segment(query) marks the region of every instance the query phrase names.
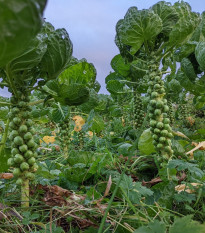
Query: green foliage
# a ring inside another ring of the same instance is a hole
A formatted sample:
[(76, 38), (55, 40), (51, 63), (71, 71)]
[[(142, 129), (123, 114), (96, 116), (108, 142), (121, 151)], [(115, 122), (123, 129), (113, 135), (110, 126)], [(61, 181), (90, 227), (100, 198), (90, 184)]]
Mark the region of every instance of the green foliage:
[(133, 232), (136, 233), (166, 233), (166, 226), (164, 222), (159, 222), (158, 220), (154, 220), (154, 222), (150, 222), (147, 226), (143, 226), (139, 228), (135, 231)]
[(148, 155), (155, 152), (154, 146), (153, 143), (152, 135), (151, 134), (150, 129), (148, 129), (144, 131), (140, 137), (138, 143), (138, 147), (141, 153), (147, 155)]
[(82, 61), (78, 61), (80, 62), (76, 64), (71, 66), (69, 66), (64, 72), (63, 71), (59, 77), (59, 82), (62, 84), (70, 85), (72, 84), (76, 84), (76, 83), (85, 85), (89, 87), (93, 87), (94, 84), (96, 79), (96, 70), (93, 64), (92, 63), (88, 63), (85, 59)]
[(72, 43), (66, 30), (64, 29), (59, 29), (55, 30), (53, 26), (49, 23), (45, 23), (44, 25), (43, 32), (47, 34), (46, 42), (47, 46), (47, 49), (40, 63), (41, 71), (44, 77), (49, 80), (49, 79), (53, 79), (57, 78), (60, 73), (63, 72), (68, 65), (71, 58), (72, 52)]
[(200, 66), (203, 71), (205, 70), (205, 42), (201, 41), (203, 42), (199, 42), (196, 47), (195, 52), (196, 58)]
[(85, 85), (76, 83), (68, 85), (64, 84), (60, 84), (57, 80), (51, 80), (47, 82), (47, 83), (43, 88), (46, 92), (52, 96), (56, 101), (61, 103), (63, 105), (67, 105), (72, 106), (79, 105), (87, 101), (89, 97), (89, 89)]
[(13, 0), (9, 2), (7, 1), (1, 1), (0, 8), (3, 9), (0, 19), (0, 31), (1, 29), (0, 50), (2, 51), (0, 57), (0, 67), (4, 66), (13, 59), (21, 54), (36, 35), (40, 31), (42, 23), (42, 12), (45, 6), (46, 0), (40, 2), (35, 0), (21, 0), (17, 2)]
[(150, 10), (138, 10), (137, 7), (131, 7), (127, 12), (123, 20), (118, 21), (116, 28), (118, 38), (125, 44), (131, 46), (131, 54), (135, 54), (140, 48), (143, 44), (145, 42), (152, 39), (160, 33), (162, 29), (162, 21), (159, 16), (152, 11)]
[(168, 164), (168, 168), (176, 168), (178, 171), (187, 170), (191, 173), (192, 176), (198, 178), (202, 178), (204, 176), (204, 172), (200, 169), (199, 169), (197, 164), (195, 164), (183, 161), (184, 160), (170, 160)]
[(170, 233), (178, 233), (185, 232), (189, 233), (193, 232), (200, 233), (204, 232), (205, 228), (205, 226), (198, 223), (199, 222), (193, 221), (192, 220), (192, 216), (189, 215), (182, 218), (175, 219), (174, 223), (170, 228)]

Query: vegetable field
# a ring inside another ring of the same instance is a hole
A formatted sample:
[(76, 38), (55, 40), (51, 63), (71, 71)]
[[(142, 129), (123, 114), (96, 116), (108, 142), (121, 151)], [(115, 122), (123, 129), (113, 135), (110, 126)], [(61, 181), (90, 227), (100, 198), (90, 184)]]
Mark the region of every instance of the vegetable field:
[(0, 90), (7, 88), (11, 98), (0, 96), (0, 233), (35, 233), (104, 233), (179, 233), (186, 232), (205, 233), (205, 67), (205, 13), (200, 14), (193, 11), (188, 3), (182, 1), (172, 4), (162, 0), (148, 9), (140, 10), (134, 6), (128, 9), (124, 17), (117, 22), (116, 29), (115, 43), (119, 52), (110, 62), (112, 69), (104, 81), (109, 94), (98, 94), (101, 87), (96, 79), (97, 71), (94, 65), (84, 58), (78, 59), (73, 56), (73, 45), (68, 32), (63, 28), (57, 29), (43, 18), (43, 14), (47, 0), (0, 0)]

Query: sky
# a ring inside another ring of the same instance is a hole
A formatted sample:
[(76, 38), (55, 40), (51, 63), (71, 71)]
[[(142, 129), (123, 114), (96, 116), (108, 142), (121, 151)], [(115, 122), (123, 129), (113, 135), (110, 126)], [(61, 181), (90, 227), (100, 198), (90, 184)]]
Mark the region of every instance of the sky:
[[(113, 57), (119, 53), (118, 49), (114, 43), (115, 33), (115, 25), (119, 19), (123, 18), (129, 7), (136, 6), (140, 9), (148, 8), (157, 2), (156, 0), (48, 0), (48, 3), (44, 12), (44, 16), (48, 22), (52, 23), (55, 28), (65, 28), (69, 34), (71, 40), (73, 44), (73, 55), (79, 59), (86, 58), (88, 62), (93, 63), (97, 71), (97, 79), (101, 85), (101, 89), (99, 93), (107, 93), (104, 81), (106, 77), (112, 70), (110, 64)], [(205, 0), (189, 0), (188, 2), (194, 11), (201, 13), (205, 8)], [(8, 94), (5, 89), (2, 95), (7, 96)], [(171, 3), (177, 2), (172, 0)]]

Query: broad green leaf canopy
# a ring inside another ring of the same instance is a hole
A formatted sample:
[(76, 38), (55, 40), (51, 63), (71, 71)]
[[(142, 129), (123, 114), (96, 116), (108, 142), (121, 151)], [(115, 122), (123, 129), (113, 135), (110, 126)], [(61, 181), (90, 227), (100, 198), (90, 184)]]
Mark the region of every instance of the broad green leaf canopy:
[(28, 46), (31, 41), (41, 29), (42, 21), (42, 13), (46, 3), (46, 0), (36, 1), (38, 0), (17, 0), (19, 1), (13, 0), (0, 0), (0, 32), (1, 30), (0, 39), (0, 67), (3, 67), (10, 61), (21, 54), (24, 49)]

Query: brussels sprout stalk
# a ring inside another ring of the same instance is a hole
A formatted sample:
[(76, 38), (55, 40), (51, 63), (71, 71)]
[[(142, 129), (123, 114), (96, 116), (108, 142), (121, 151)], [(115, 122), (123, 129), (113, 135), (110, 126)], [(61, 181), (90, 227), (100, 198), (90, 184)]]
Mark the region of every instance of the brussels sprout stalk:
[(24, 208), (28, 208), (29, 206), (29, 193), (30, 189), (29, 188), (29, 179), (25, 179), (24, 181), (23, 179), (23, 183), (21, 187), (21, 207)]
[(32, 128), (33, 122), (30, 118), (30, 112), (31, 108), (29, 106), (29, 95), (24, 88), (18, 88), (18, 98), (14, 95), (9, 99), (12, 105), (12, 109), (9, 114), (10, 124), (9, 122), (10, 133), (9, 138), (11, 142), (11, 151), (12, 157), (8, 159), (8, 165), (14, 168), (13, 170), (13, 174), (16, 179), (16, 184), (21, 186), (21, 198), (22, 204), (21, 202), (22, 207), (29, 207), (29, 180), (33, 180), (35, 178), (34, 173), (38, 168), (38, 167), (35, 161), (37, 156), (36, 149), (37, 145), (34, 141), (33, 135), (35, 134), (35, 130)]
[(156, 149), (163, 157), (163, 158), (168, 159), (172, 156), (173, 152), (171, 146), (172, 130), (169, 124), (170, 123), (170, 119), (168, 117), (169, 108), (167, 104), (167, 100), (163, 97), (165, 96), (164, 81), (163, 81), (159, 71), (156, 66), (152, 67), (151, 65), (151, 70), (149, 86), (148, 93), (150, 93), (150, 102), (148, 108), (149, 115), (150, 121), (151, 132), (152, 132), (153, 143)]

